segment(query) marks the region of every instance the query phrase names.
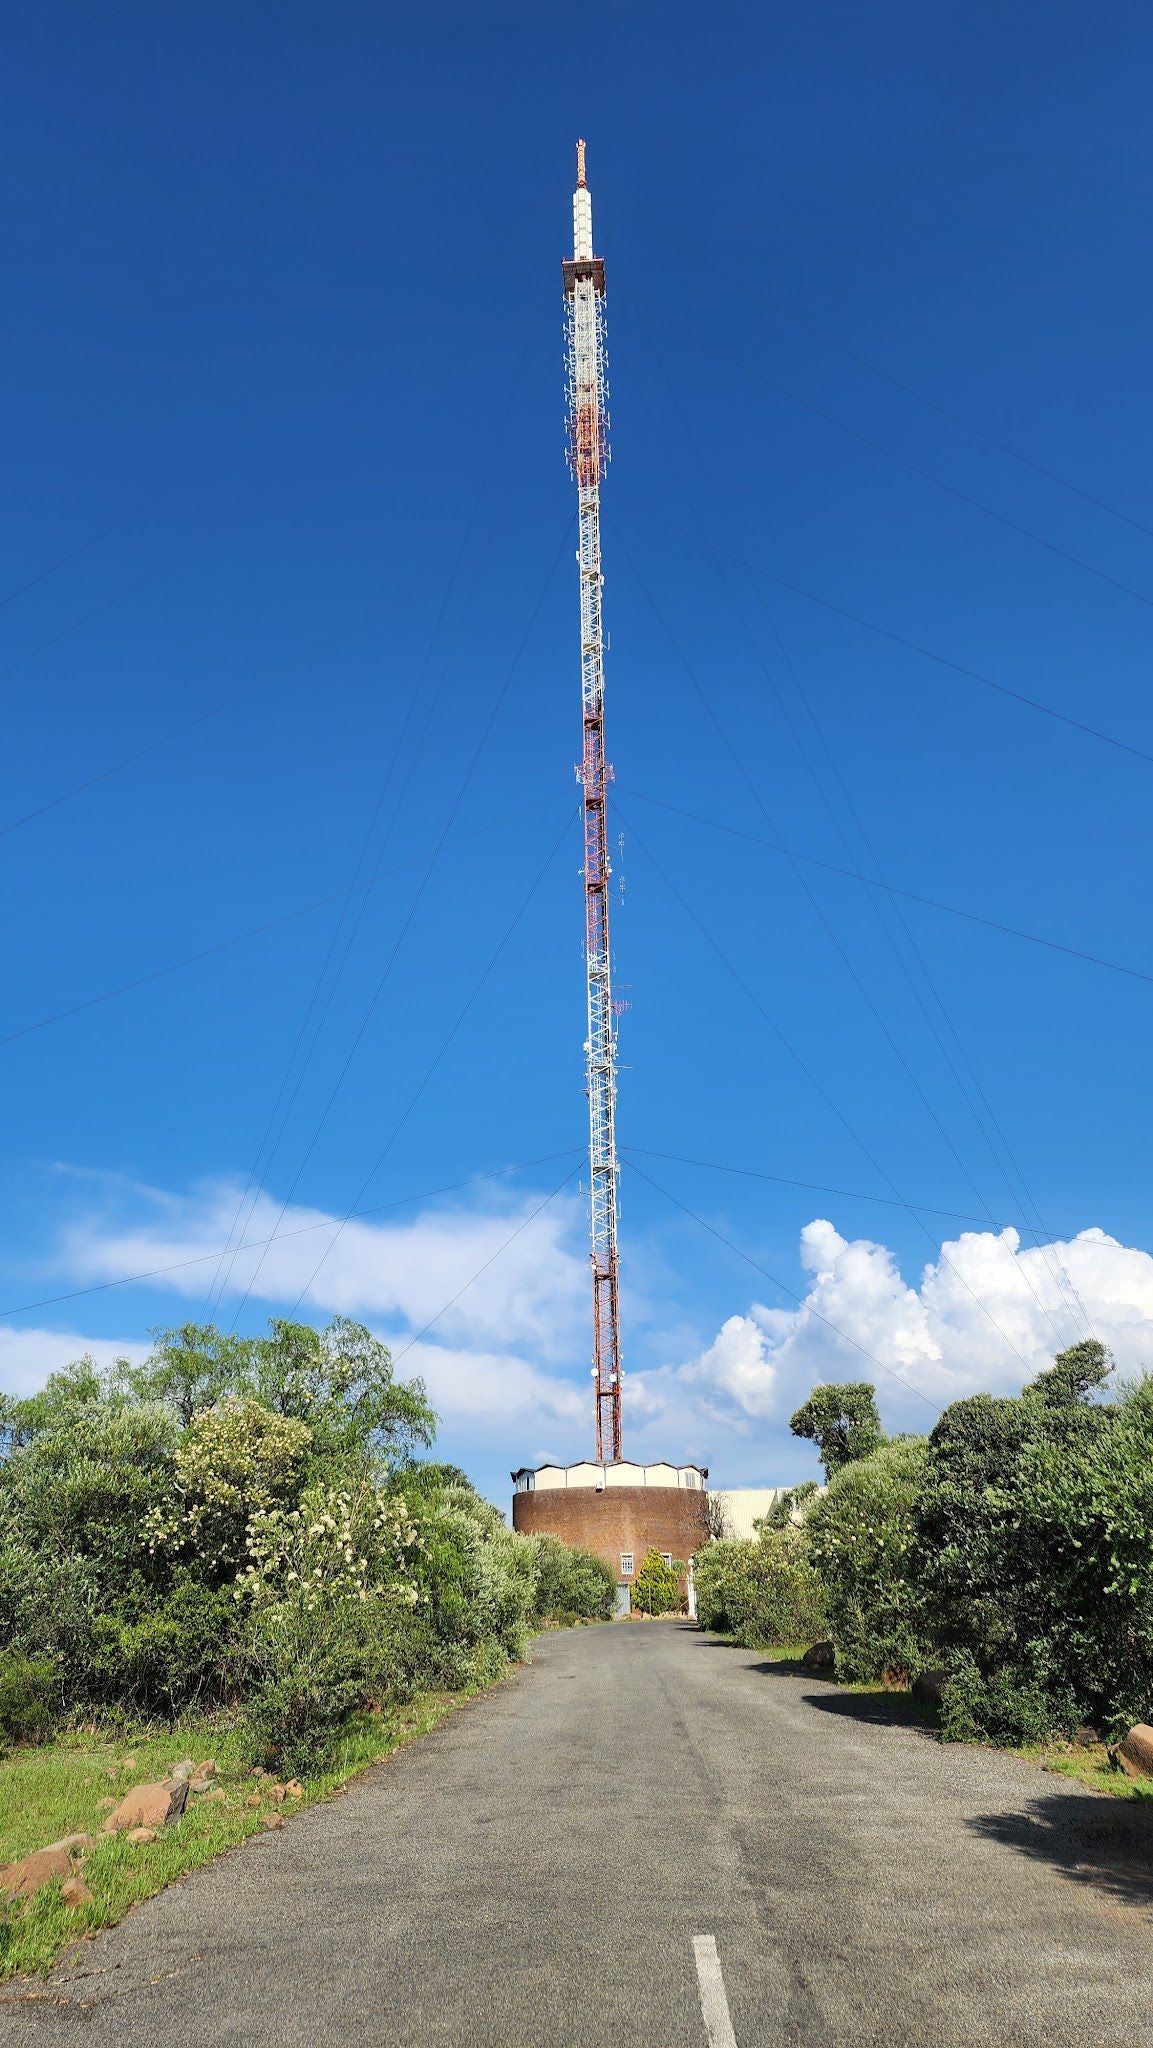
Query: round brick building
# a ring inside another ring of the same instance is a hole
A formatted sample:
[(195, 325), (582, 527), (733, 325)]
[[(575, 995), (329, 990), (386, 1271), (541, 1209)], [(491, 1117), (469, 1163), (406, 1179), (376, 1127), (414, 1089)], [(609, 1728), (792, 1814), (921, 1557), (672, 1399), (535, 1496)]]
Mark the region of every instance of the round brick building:
[(513, 1471), (513, 1529), (524, 1534), (548, 1534), (568, 1544), (584, 1546), (602, 1555), (617, 1577), (619, 1606), (627, 1608), (629, 1587), (649, 1548), (655, 1548), (669, 1560), (688, 1564), (709, 1537), (705, 1467), (661, 1463), (641, 1465), (626, 1461), (603, 1463), (586, 1461), (567, 1466), (547, 1465)]

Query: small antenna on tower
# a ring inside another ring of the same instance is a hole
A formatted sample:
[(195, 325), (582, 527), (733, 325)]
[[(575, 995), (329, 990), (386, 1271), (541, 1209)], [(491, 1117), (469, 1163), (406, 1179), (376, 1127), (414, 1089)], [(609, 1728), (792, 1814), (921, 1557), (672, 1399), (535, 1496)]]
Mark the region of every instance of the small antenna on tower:
[(577, 166), (577, 189), (586, 188), (586, 166), (585, 159), (586, 145), (584, 139), (578, 139), (576, 144)]

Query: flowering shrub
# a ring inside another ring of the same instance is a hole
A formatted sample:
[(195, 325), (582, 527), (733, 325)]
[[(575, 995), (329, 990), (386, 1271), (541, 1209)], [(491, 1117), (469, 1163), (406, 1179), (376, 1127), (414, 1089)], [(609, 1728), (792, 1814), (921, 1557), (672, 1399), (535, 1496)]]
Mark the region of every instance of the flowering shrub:
[[(88, 1360), (58, 1376), (28, 1402), (0, 1401), (12, 1448), (0, 1465), (0, 1682), (8, 1671), (13, 1701), (31, 1670), (51, 1674), (53, 1713), (120, 1709), (177, 1716), (187, 1705), (238, 1705), (255, 1757), (298, 1773), (318, 1764), (347, 1714), (430, 1686), (457, 1687), (498, 1675), (523, 1649), (538, 1597), (539, 1548), (513, 1533), (456, 1468), (416, 1463), (412, 1451), (430, 1440), (434, 1421), (420, 1381), (396, 1381), (387, 1349), (365, 1329), (339, 1318), (324, 1332), (275, 1321), (266, 1339), (232, 1339), (209, 1327), (163, 1333), (149, 1362), (101, 1373)], [(589, 1577), (588, 1559), (567, 1573), (570, 1587)]]
[(271, 1600), (298, 1599), (313, 1608), (325, 1601), (380, 1599), (401, 1589), (404, 1601), (414, 1606), (419, 1597), (415, 1581), (405, 1582), (413, 1551), (422, 1541), (403, 1496), (390, 1496), (367, 1480), (355, 1489), (316, 1485), (305, 1490), (295, 1508), (272, 1506), (258, 1509), (249, 1520), (245, 1543), (246, 1562), (235, 1579), (232, 1597), (257, 1605)]
[(169, 1497), (146, 1516), (145, 1529), (151, 1551), (195, 1552), (203, 1568), (217, 1579), (229, 1577), (251, 1550), (250, 1534), (255, 1524), (295, 1497), (311, 1435), (305, 1423), (271, 1413), (251, 1398), (232, 1398), (193, 1417), (176, 1450)]
[(232, 1598), (243, 1610), (238, 1648), (245, 1721), (253, 1760), (277, 1769), (301, 1774), (321, 1762), (349, 1710), (369, 1703), (375, 1689), (389, 1608), (416, 1603), (416, 1588), (403, 1582), (403, 1559), (388, 1556), (389, 1541), (373, 1541), (395, 1518), (385, 1503), (361, 1502), (333, 1489), (313, 1489), (296, 1509), (266, 1509), (253, 1518), (247, 1543), (248, 1561), (233, 1584)]

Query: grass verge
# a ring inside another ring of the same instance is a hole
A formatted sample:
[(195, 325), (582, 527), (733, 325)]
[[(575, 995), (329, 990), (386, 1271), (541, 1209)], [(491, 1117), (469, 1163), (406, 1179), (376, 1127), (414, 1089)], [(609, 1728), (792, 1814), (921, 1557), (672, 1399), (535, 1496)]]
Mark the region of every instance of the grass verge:
[[(226, 1716), (188, 1718), (175, 1729), (86, 1730), (62, 1735), (49, 1745), (12, 1751), (0, 1765), (0, 1864), (75, 1832), (86, 1831), (97, 1837), (82, 1866), (93, 1903), (77, 1908), (66, 1907), (54, 1882), (30, 1900), (8, 1904), (0, 1915), (0, 1979), (48, 1969), (66, 1945), (119, 1921), (129, 1909), (220, 1854), (265, 1829), (275, 1813), (286, 1817), (338, 1790), (359, 1772), (440, 1725), (460, 1705), (488, 1687), (478, 1685), (461, 1692), (420, 1694), (402, 1707), (350, 1719), (328, 1769), (303, 1781), (303, 1796), (278, 1808), (266, 1797), (254, 1808), (248, 1803), (260, 1785), (242, 1760), (239, 1728)], [(136, 1784), (160, 1780), (188, 1756), (215, 1760), (223, 1800), (190, 1800), (182, 1819), (149, 1844), (131, 1845), (124, 1836), (101, 1836), (107, 1805)]]
[(1012, 1752), (1038, 1764), (1044, 1770), (1071, 1778), (1111, 1797), (1144, 1801), (1153, 1800), (1153, 1781), (1133, 1780), (1112, 1765), (1107, 1748), (1102, 1744), (1081, 1745), (1054, 1740), (1048, 1744), (1023, 1746)]

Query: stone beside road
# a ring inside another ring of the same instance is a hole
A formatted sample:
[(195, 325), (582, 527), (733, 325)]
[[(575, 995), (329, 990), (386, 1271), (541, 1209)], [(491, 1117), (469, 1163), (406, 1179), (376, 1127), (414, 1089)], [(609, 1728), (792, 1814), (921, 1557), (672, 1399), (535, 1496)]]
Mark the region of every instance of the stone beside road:
[(1127, 1775), (1134, 1777), (1153, 1777), (1153, 1727), (1139, 1722), (1132, 1727), (1119, 1746), (1115, 1757)]
[(802, 1656), (802, 1667), (807, 1672), (821, 1672), (834, 1670), (835, 1664), (835, 1645), (830, 1641), (822, 1641), (812, 1645)]
[(187, 1778), (175, 1778), (133, 1787), (110, 1812), (103, 1823), (103, 1832), (109, 1833), (141, 1828), (157, 1829), (179, 1819), (184, 1810), (188, 1796)]
[[(216, 1767), (211, 1759), (197, 1765), (190, 1759), (178, 1763), (168, 1779), (132, 1787), (120, 1800), (101, 1800), (100, 1809), (106, 1811), (102, 1832), (123, 1834), (136, 1847), (155, 1841), (160, 1830), (179, 1821), (190, 1795), (223, 1799), (224, 1793), (214, 1786)], [(29, 1899), (51, 1882), (62, 1879), (61, 1898), (66, 1905), (74, 1909), (93, 1902), (78, 1861), (94, 1843), (91, 1834), (76, 1833), (24, 1856), (0, 1869), (0, 1897)], [(122, 1768), (135, 1767), (135, 1758), (125, 1758)], [(300, 1797), (300, 1787), (288, 1788)]]

